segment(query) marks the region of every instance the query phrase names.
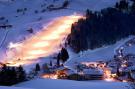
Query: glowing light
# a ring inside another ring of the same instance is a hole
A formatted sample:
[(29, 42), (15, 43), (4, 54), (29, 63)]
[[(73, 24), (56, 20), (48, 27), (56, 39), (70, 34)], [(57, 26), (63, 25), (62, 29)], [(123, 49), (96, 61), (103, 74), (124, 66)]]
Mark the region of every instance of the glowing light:
[(44, 37), (40, 38), (43, 40), (54, 40), (59, 38), (59, 35), (55, 34), (51, 34), (51, 35)]
[(59, 76), (55, 75), (51, 78), (54, 79), (58, 79), (58, 77)]
[(44, 54), (48, 52), (44, 50), (33, 50), (28, 53), (34, 55), (37, 54)]
[(58, 75), (54, 74), (46, 74), (41, 77), (45, 78), (49, 78), (54, 79), (58, 79)]
[(112, 78), (106, 78), (105, 81), (110, 82), (114, 81), (114, 79)]
[(127, 67), (127, 65), (126, 64), (122, 64), (121, 67)]
[(35, 44), (34, 43), (34, 47), (42, 47), (49, 46), (49, 42), (45, 41), (41, 41), (43, 42), (39, 42)]
[[(38, 58), (48, 56), (52, 53), (57, 52), (60, 48), (59, 44), (60, 45), (63, 41), (63, 38), (67, 36), (70, 32), (71, 24), (75, 22), (80, 18), (82, 18), (82, 16), (76, 15), (70, 15), (72, 16), (67, 16), (61, 17), (57, 19), (53, 19), (55, 20), (47, 26), (45, 26), (42, 30), (38, 32), (34, 35), (28, 38), (22, 42), (20, 43), (13, 43), (11, 42), (8, 47), (10, 49), (6, 52), (11, 54), (13, 55), (9, 55), (5, 58), (4, 59), (6, 60), (5, 63), (8, 63), (10, 58), (10, 62), (9, 65), (16, 66), (21, 64), (21, 65), (33, 63), (36, 61), (31, 61)], [(15, 48), (15, 51), (11, 50), (11, 48)], [(21, 60), (18, 60), (18, 58), (21, 58)], [(56, 78), (56, 76), (53, 77)]]
[(11, 48), (9, 49), (19, 47), (21, 46), (21, 43), (14, 43), (10, 42), (8, 48)]
[(63, 23), (67, 24), (70, 24), (74, 22), (73, 20), (68, 20)]
[(114, 78), (117, 77), (117, 74), (112, 74), (110, 75)]
[(114, 81), (114, 77), (113, 79), (110, 69), (105, 69), (104, 71), (104, 75), (105, 79), (103, 80), (110, 82), (110, 81)]
[(57, 29), (59, 30), (54, 31), (53, 34), (59, 34), (66, 33), (66, 29), (70, 28), (68, 27), (70, 26), (61, 26)]
[(58, 30), (62, 31), (60, 30), (64, 29), (65, 30), (61, 32), (65, 32), (66, 29), (70, 27), (69, 25), (65, 24), (66, 25), (59, 26)]
[(105, 70), (105, 75), (106, 77), (110, 77), (111, 75), (111, 71), (108, 69)]
[(24, 60), (34, 59), (36, 57), (34, 56), (26, 56), (28, 57), (23, 57)]
[(129, 82), (127, 80), (123, 80), (122, 82)]

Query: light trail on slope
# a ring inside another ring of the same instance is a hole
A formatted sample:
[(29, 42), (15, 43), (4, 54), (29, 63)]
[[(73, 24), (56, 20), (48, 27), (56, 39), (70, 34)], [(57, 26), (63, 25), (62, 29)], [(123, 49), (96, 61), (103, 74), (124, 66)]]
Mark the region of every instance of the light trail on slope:
[(7, 65), (12, 66), (17, 66), (27, 64), (31, 64), (35, 62), (35, 60), (41, 57), (45, 57), (51, 55), (53, 53), (58, 51), (59, 49), (59, 47), (64, 38), (71, 32), (71, 25), (75, 22), (80, 18), (82, 18), (82, 16), (78, 15), (73, 15), (69, 16), (65, 16), (55, 19), (52, 24), (48, 25), (46, 28), (42, 29), (42, 30), (31, 37), (20, 43), (14, 43), (16, 44), (10, 43), (9, 48), (10, 48), (7, 52), (7, 56), (4, 61), (4, 63), (7, 63)]

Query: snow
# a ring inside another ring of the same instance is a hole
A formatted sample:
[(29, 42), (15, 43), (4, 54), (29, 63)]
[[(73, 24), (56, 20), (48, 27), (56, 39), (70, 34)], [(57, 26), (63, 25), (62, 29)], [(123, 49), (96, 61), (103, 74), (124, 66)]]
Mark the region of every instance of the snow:
[(95, 75), (103, 75), (103, 72), (99, 70), (95, 69), (84, 69), (83, 72), (85, 74), (89, 74), (92, 75), (90, 74)]
[[(51, 23), (55, 19), (62, 16), (67, 16), (71, 15), (75, 13), (78, 13), (83, 15), (87, 8), (92, 9), (90, 10), (96, 11), (109, 6), (114, 6), (116, 1), (119, 1), (117, 0), (70, 0), (71, 2), (67, 9), (63, 9), (55, 11), (46, 11), (43, 13), (41, 13), (41, 10), (52, 4), (56, 5), (54, 6), (62, 5), (62, 4), (64, 0), (56, 0), (56, 2), (53, 2), (53, 0), (14, 0), (14, 2), (13, 2), (9, 0), (0, 0), (0, 16), (4, 16), (5, 18), (9, 20), (9, 24), (13, 25), (13, 27), (6, 30), (4, 29), (0, 29), (0, 53), (1, 55), (0, 60), (3, 60), (3, 58), (6, 54), (6, 50), (8, 49), (9, 44), (21, 42), (26, 39), (33, 35), (37, 32), (41, 30), (42, 28), (47, 27), (48, 23)], [(57, 89), (106, 89), (129, 89), (127, 83), (117, 82), (108, 82), (110, 83), (103, 81), (86, 81), (88, 82), (80, 81), (60, 80), (40, 79), (35, 79), (30, 81), (18, 84), (14, 86), (10, 87), (0, 86), (0, 89)], [(66, 64), (67, 65), (73, 65), (77, 60), (77, 62), (86, 61), (107, 60), (111, 58), (115, 54), (115, 50), (119, 45), (123, 44), (125, 40), (121, 40), (115, 44), (110, 46), (105, 47), (96, 49), (97, 50), (89, 50), (79, 54), (75, 54), (70, 48), (68, 49), (70, 56), (70, 58)], [(36, 60), (41, 63), (43, 63), (53, 59), (50, 57), (44, 57), (46, 58), (40, 58)], [(16, 12), (17, 9), (21, 9), (23, 8), (27, 8), (27, 10), (25, 14), (19, 13)], [(26, 30), (30, 29), (28, 28), (33, 28), (34, 30), (34, 34), (29, 34)], [(32, 68), (29, 66), (24, 66), (26, 70)], [(36, 14), (33, 12), (36, 10), (40, 11)], [(46, 4), (46, 6), (42, 7), (40, 6), (44, 4)], [(43, 18), (40, 21), (39, 18)]]
[[(111, 60), (114, 56), (116, 53), (116, 49), (120, 47), (126, 42), (130, 39), (134, 38), (132, 37), (134, 36), (130, 36), (130, 37), (123, 39), (119, 41), (112, 45), (107, 46), (100, 48), (98, 48), (94, 50), (89, 50), (82, 52), (81, 52), (78, 54), (74, 54), (74, 52), (70, 49), (68, 50), (70, 55), (71, 55), (69, 59), (65, 64), (67, 66), (71, 66), (75, 64), (76, 63), (83, 62), (87, 62), (88, 60), (88, 62), (103, 61)], [(73, 56), (72, 54), (73, 52)]]
[(4, 86), (0, 86), (0, 89), (30, 89), (32, 88), (27, 88), (15, 87), (10, 87)]
[(70, 10), (74, 10), (82, 12), (82, 11), (86, 11), (86, 9), (89, 9), (94, 11), (98, 11), (102, 9), (102, 8), (111, 7), (109, 6), (114, 6), (115, 4), (118, 0), (99, 0), (101, 1), (97, 0), (73, 0), (70, 7), (69, 8)]
[[(63, 9), (54, 11), (47, 11), (43, 13), (41, 13), (41, 10), (52, 4), (54, 4), (54, 6), (62, 5), (62, 4), (64, 0), (56, 0), (55, 2), (52, 0), (16, 0), (13, 2), (9, 0), (7, 1), (0, 1), (0, 11), (1, 15), (0, 16), (4, 16), (5, 18), (9, 20), (9, 24), (13, 25), (13, 28), (10, 28), (6, 30), (2, 29), (0, 31), (0, 53), (1, 55), (0, 60), (3, 61), (3, 60), (8, 53), (7, 52), (9, 44), (14, 43), (19, 43), (30, 37), (43, 28), (46, 28), (49, 24), (53, 23), (54, 19), (58, 18), (62, 16), (67, 16), (71, 15), (75, 13), (84, 14), (84, 13), (86, 10), (88, 8), (94, 11), (95, 10), (99, 10), (106, 7), (110, 6), (114, 6), (114, 5), (117, 0), (100, 0), (102, 1), (96, 0), (70, 0), (71, 3), (70, 4), (67, 9)], [(108, 54), (107, 58), (108, 60), (108, 56), (109, 56), (114, 52), (112, 51), (110, 52), (109, 50), (116, 47), (111, 46), (113, 47), (109, 46), (111, 47), (107, 47), (86, 52), (84, 53), (88, 56), (85, 57), (85, 55), (79, 58), (80, 61), (86, 59), (84, 60), (89, 60), (89, 57), (93, 57), (94, 58), (90, 59), (91, 61), (97, 59), (102, 58), (104, 59)], [(45, 62), (50, 62), (48, 61), (53, 59), (49, 57), (43, 57), (45, 58), (40, 58), (35, 61), (42, 63), (41, 64)], [(16, 13), (17, 9), (21, 9), (23, 8), (27, 8), (27, 10), (25, 14), (24, 15), (21, 13)], [(73, 63), (77, 58), (78, 60), (78, 56), (76, 59), (76, 54), (72, 52), (70, 54), (71, 57), (73, 54)], [(33, 28), (34, 32), (33, 34), (29, 34), (26, 30), (30, 29), (28, 28)], [(25, 65), (24, 68), (27, 70), (31, 69), (35, 64), (29, 66)], [(35, 15), (34, 11), (37, 10), (40, 12), (36, 14)], [(45, 6), (41, 7), (41, 5), (43, 5), (46, 4)], [(37, 20), (40, 18), (42, 18), (41, 20)], [(101, 53), (104, 53), (104, 55), (101, 55)], [(101, 50), (102, 49), (104, 50)], [(100, 56), (97, 56), (98, 55)]]
[(130, 46), (132, 47), (128, 47), (124, 49), (124, 53), (127, 54), (135, 54), (135, 45)]
[(57, 89), (55, 88), (60, 89), (127, 89), (129, 88), (126, 88), (130, 86), (126, 83), (118, 82), (108, 82), (110, 83), (103, 81), (79, 81), (63, 80), (58, 80), (42, 79), (35, 79), (37, 80), (33, 80), (26, 82), (15, 85), (17, 87), (21, 87), (25, 88), (26, 86), (26, 88), (41, 89)]
[[(22, 41), (30, 36), (26, 30), (27, 30), (32, 27), (34, 30), (34, 32), (40, 31), (39, 30), (47, 25), (47, 23), (51, 22), (54, 19), (61, 16), (65, 16), (70, 15), (74, 13), (79, 13), (84, 14), (84, 11), (88, 8), (92, 10), (99, 10), (106, 7), (111, 6), (113, 6), (117, 0), (101, 0), (99, 3), (99, 0), (70, 0), (71, 2), (67, 9), (63, 9), (55, 11), (47, 11), (43, 13), (41, 13), (41, 10), (52, 4), (54, 4), (54, 6), (62, 5), (62, 4), (64, 0), (56, 0), (55, 2), (52, 0), (17, 0), (13, 1), (9, 0), (4, 0), (0, 1), (0, 11), (1, 15), (0, 16), (4, 16), (5, 18), (9, 20), (9, 24), (13, 25), (13, 28), (9, 28), (8, 30), (1, 29), (0, 34), (0, 39), (1, 43), (0, 52), (2, 56), (1, 57), (2, 60), (4, 55), (5, 57), (5, 52), (7, 49), (8, 44), (11, 42), (15, 43), (18, 42)], [(19, 9), (24, 9), (22, 8), (27, 8), (27, 10), (24, 15), (21, 12), (19, 13), (16, 12), (18, 8)], [(40, 12), (37, 14), (35, 14), (34, 11), (37, 10)], [(41, 16), (42, 19), (40, 21), (38, 20)], [(43, 5), (46, 4), (45, 6), (41, 7), (41, 5)]]

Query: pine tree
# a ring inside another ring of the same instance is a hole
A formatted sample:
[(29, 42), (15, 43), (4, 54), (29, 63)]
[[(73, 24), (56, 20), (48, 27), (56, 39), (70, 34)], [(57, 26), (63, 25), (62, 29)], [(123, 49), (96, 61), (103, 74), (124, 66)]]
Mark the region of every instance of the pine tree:
[(131, 9), (134, 13), (135, 11), (135, 3), (134, 1), (131, 7)]
[(69, 57), (69, 55), (66, 49), (64, 48), (62, 48), (61, 53), (61, 59), (63, 62), (67, 61), (67, 60)]
[(121, 76), (121, 73), (119, 71), (119, 67), (117, 67), (117, 69), (116, 74), (119, 76), (117, 77)]
[(2, 68), (2, 71), (6, 71), (7, 70), (7, 66), (4, 64)]
[(115, 7), (116, 8), (118, 9), (119, 8), (119, 4), (120, 3), (116, 2)]
[(17, 73), (15, 67), (12, 67), (9, 71), (9, 73), (8, 74), (10, 75), (9, 82), (10, 80), (10, 85), (18, 83), (17, 82)]
[(59, 68), (60, 64), (61, 56), (60, 52), (57, 56), (57, 65)]
[(37, 62), (36, 66), (35, 71), (40, 71), (40, 69), (41, 69), (39, 64)]
[(64, 2), (62, 6), (64, 8), (68, 6), (69, 5), (69, 1), (67, 0), (65, 1)]
[(17, 72), (18, 83), (19, 82), (21, 82), (26, 80), (26, 74), (22, 66), (19, 66)]
[(126, 0), (121, 0), (118, 7), (120, 8), (118, 9), (122, 11), (123, 10), (128, 10), (128, 6), (129, 8), (128, 3)]
[(51, 63), (49, 63), (52, 68), (52, 61), (49, 62)]
[(0, 72), (0, 85), (6, 85), (7, 86), (12, 85), (18, 83), (17, 78), (17, 73), (15, 68), (13, 67), (7, 67), (5, 64), (2, 68), (2, 70)]

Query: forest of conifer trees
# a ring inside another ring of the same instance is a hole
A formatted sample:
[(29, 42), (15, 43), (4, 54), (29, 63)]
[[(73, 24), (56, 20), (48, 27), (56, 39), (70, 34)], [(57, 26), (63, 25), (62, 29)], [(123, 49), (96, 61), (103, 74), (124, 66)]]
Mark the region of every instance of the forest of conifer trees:
[(78, 52), (89, 49), (93, 49), (101, 47), (106, 45), (110, 45), (115, 43), (118, 41), (131, 35), (135, 35), (135, 1), (133, 0), (132, 0), (133, 4), (131, 6), (128, 1), (124, 0), (122, 0), (118, 3), (115, 3), (117, 4), (113, 7), (111, 7), (103, 9), (102, 10), (97, 12), (98, 11), (93, 12), (89, 10), (86, 11), (86, 19), (81, 19), (77, 22), (73, 24), (71, 29), (71, 33), (68, 38), (68, 42), (71, 47), (77, 52)]

